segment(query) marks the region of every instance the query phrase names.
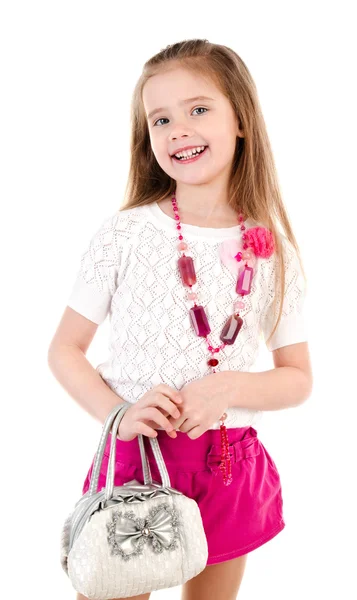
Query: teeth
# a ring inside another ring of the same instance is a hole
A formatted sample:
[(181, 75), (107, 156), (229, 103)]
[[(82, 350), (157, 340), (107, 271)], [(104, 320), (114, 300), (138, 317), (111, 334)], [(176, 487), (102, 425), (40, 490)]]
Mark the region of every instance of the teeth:
[(205, 146), (200, 146), (189, 150), (180, 152), (174, 155), (176, 158), (187, 157), (185, 158), (190, 157), (193, 155), (201, 153), (204, 150)]

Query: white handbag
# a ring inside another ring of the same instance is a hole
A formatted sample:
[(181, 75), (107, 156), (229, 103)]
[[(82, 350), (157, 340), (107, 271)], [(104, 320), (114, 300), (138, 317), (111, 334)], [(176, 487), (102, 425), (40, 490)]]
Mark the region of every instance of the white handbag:
[[(121, 403), (112, 410), (105, 422), (94, 462), (90, 487), (76, 504), (73, 511), (66, 520), (61, 534), (61, 563), (75, 590), (91, 599), (102, 600), (128, 597), (180, 585), (194, 577), (205, 568), (208, 557), (208, 546), (200, 511), (197, 502), (170, 486), (170, 478), (157, 439), (149, 438), (162, 483), (153, 482), (142, 434), (138, 436), (144, 479), (144, 485), (134, 479), (121, 486), (114, 486), (117, 435), (120, 422), (130, 403)], [(99, 475), (106, 443), (111, 431), (112, 436), (105, 488), (97, 492)]]

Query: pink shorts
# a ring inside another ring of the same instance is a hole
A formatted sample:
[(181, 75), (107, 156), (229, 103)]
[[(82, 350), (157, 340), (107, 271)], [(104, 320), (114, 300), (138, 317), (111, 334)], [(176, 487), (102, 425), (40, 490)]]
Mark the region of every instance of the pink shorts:
[[(220, 453), (220, 430), (209, 430), (196, 439), (190, 439), (186, 433), (178, 431), (177, 438), (170, 438), (164, 430), (158, 430), (157, 438), (170, 478), (171, 486), (197, 502), (200, 510), (208, 545), (208, 556), (207, 565), (223, 562), (245, 554), (259, 547), (277, 535), (284, 528), (282, 492), (280, 478), (274, 462), (257, 436), (257, 431), (252, 427), (228, 428), (233, 482), (228, 486), (224, 486), (222, 475), (219, 469)], [(119, 486), (134, 478), (143, 483), (142, 467), (138, 439), (127, 442), (117, 439), (115, 486)], [(161, 483), (160, 475), (152, 451), (148, 436), (143, 436), (153, 481)], [(108, 438), (99, 479), (98, 491), (105, 486), (111, 436)], [(93, 466), (93, 461), (83, 485), (83, 494), (88, 490)]]

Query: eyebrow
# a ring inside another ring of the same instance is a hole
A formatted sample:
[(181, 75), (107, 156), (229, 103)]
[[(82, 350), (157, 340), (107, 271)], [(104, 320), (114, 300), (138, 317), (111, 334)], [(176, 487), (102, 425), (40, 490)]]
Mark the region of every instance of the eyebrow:
[[(209, 100), (214, 101), (214, 99), (206, 96), (198, 96), (184, 100), (179, 104), (184, 105), (198, 100), (201, 101), (205, 101)], [(147, 118), (150, 119), (157, 113), (158, 113), (162, 111), (168, 110), (168, 107), (163, 107), (155, 109), (148, 114)]]

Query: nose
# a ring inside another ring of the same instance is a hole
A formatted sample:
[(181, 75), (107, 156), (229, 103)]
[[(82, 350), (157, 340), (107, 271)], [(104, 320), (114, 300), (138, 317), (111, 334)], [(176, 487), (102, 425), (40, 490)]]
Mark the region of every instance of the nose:
[(193, 137), (194, 133), (193, 129), (192, 129), (186, 124), (177, 122), (172, 128), (170, 136), (172, 140), (176, 140), (182, 138), (188, 138)]
[(171, 133), (171, 140), (175, 140), (183, 138), (184, 139), (192, 137), (193, 136), (187, 133), (183, 133), (181, 134), (176, 132)]

